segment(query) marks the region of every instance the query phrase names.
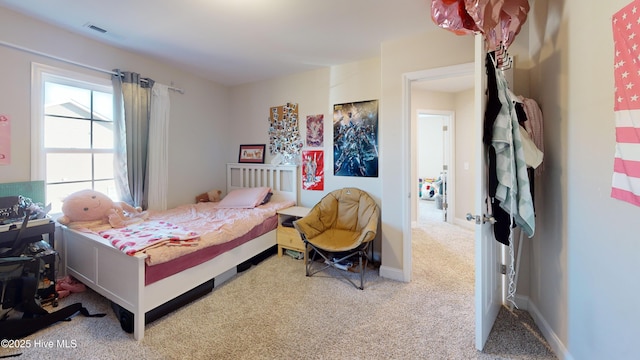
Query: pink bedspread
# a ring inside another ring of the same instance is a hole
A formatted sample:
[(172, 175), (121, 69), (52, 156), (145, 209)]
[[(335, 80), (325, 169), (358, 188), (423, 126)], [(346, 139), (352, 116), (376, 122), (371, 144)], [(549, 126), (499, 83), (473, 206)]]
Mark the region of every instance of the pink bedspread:
[(142, 223), (130, 225), (124, 228), (115, 228), (97, 232), (100, 236), (110, 241), (112, 245), (127, 254), (132, 256), (139, 252), (143, 252), (155, 247), (164, 246), (198, 246), (199, 233), (188, 230), (165, 221), (146, 221)]
[(277, 210), (283, 209), (294, 205), (293, 201), (273, 201), (252, 209), (230, 209), (218, 208), (216, 203), (210, 202), (184, 205), (165, 211), (149, 211), (149, 221), (165, 221), (201, 235), (197, 246), (162, 246), (150, 248), (143, 251), (147, 254), (146, 263), (151, 266), (165, 262), (206, 247), (227, 242), (245, 234), (257, 225), (275, 214)]

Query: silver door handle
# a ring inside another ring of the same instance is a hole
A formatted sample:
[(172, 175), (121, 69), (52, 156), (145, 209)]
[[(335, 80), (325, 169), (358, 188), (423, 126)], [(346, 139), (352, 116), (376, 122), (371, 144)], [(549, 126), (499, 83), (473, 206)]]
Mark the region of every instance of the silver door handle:
[(496, 219), (492, 216), (486, 216), (484, 213), (482, 216), (478, 215), (472, 215), (471, 213), (467, 213), (466, 216), (466, 220), (470, 221), (474, 221), (477, 224), (483, 224), (488, 222), (492, 224), (496, 224)]

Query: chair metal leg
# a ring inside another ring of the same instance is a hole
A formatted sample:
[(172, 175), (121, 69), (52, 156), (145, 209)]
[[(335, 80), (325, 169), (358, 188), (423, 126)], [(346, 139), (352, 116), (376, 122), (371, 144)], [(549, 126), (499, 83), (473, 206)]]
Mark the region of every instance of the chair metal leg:
[[(310, 263), (313, 259), (310, 258), (309, 249), (309, 245), (306, 241), (305, 244), (305, 250), (306, 254), (305, 261), (305, 274), (308, 278), (309, 274), (309, 269)], [(315, 258), (315, 253), (314, 255), (314, 260)]]
[[(330, 261), (325, 255), (314, 246), (307, 242), (306, 245), (306, 251), (309, 252), (312, 248), (314, 251), (312, 257), (308, 256), (307, 257), (306, 272), (306, 276), (310, 277), (317, 273), (326, 269), (331, 266)], [(324, 259), (326, 265), (319, 269), (313, 269), (313, 264), (315, 264), (316, 257), (318, 255)]]
[[(324, 254), (326, 253), (309, 242), (305, 242), (305, 249), (308, 254), (311, 249), (315, 250), (313, 256), (307, 256), (307, 263), (305, 264), (306, 276), (311, 276), (328, 268), (332, 268), (341, 276), (355, 287), (361, 290), (364, 290), (364, 280), (366, 271), (366, 267), (368, 264), (368, 257), (367, 252), (370, 245), (370, 242), (363, 247), (339, 259), (331, 258), (330, 253)], [(355, 256), (359, 257), (358, 258), (360, 281), (360, 286), (349, 277), (345, 275), (344, 271), (335, 265)], [(316, 256), (320, 256), (324, 261), (324, 266), (319, 268), (313, 268), (314, 263), (315, 265)]]
[(365, 267), (367, 265), (363, 266), (363, 255), (361, 252), (359, 255), (359, 261), (360, 279), (360, 289), (362, 290), (365, 288), (363, 287), (364, 281), (364, 275), (366, 270)]

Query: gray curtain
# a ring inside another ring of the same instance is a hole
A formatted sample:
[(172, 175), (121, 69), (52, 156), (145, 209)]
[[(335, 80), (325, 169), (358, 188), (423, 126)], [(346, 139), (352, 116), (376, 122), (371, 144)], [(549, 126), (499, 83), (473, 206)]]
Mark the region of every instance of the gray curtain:
[(148, 201), (148, 146), (151, 100), (151, 89), (154, 83), (152, 79), (142, 78), (138, 73), (122, 72), (116, 69), (112, 79), (114, 90), (114, 101), (115, 105), (114, 114), (115, 152), (114, 165), (116, 188), (121, 200), (133, 205), (147, 209)]

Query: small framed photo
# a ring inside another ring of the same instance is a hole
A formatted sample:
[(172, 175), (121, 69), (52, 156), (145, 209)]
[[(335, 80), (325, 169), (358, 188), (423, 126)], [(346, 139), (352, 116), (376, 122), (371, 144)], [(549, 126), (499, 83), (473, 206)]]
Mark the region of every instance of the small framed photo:
[(263, 164), (265, 160), (265, 152), (266, 144), (244, 144), (240, 145), (239, 152), (239, 163), (258, 163)]

